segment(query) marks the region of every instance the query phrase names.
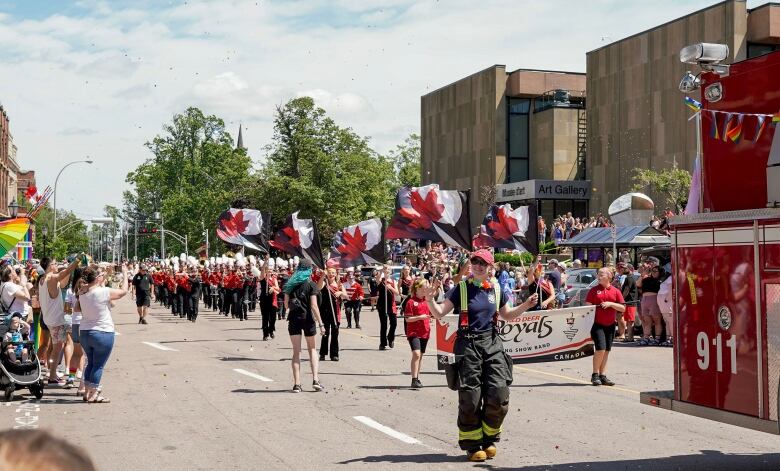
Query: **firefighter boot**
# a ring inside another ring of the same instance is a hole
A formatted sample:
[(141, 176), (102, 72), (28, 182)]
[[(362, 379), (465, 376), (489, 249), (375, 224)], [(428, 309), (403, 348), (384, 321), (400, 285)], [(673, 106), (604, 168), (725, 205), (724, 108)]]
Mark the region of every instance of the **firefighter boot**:
[(481, 450), (476, 450), (472, 451), (469, 451), (467, 454), (468, 460), (472, 462), (483, 462), (487, 459), (487, 455), (485, 451)]
[(495, 457), (497, 453), (497, 449), (494, 444), (491, 444), (483, 446), (483, 451), (485, 452), (486, 456), (487, 459), (491, 459)]

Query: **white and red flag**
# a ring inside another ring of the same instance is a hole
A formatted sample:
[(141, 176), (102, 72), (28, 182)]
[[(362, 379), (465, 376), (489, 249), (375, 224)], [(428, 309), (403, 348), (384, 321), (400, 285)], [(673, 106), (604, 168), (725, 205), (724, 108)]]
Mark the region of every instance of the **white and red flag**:
[(467, 249), (471, 248), (471, 236), (469, 210), (469, 191), (440, 190), (438, 184), (431, 184), (420, 187), (405, 187), (398, 190), (396, 201), (396, 211), (385, 234), (386, 239), (410, 239), (439, 241), (451, 246), (457, 246)]
[(281, 250), (289, 254), (298, 256), (306, 259), (318, 267), (324, 269), (325, 265), (321, 249), (321, 246), (316, 225), (313, 219), (299, 219), (297, 211), (289, 216), (282, 228), (276, 232), (270, 243), (271, 247)]
[(489, 209), (480, 228), (480, 233), (475, 239), (475, 245), (481, 247), (489, 247), (514, 250), (526, 251), (536, 255), (538, 250), (537, 222), (536, 207), (532, 205), (519, 207), (513, 210), (510, 204), (505, 204), (500, 206), (492, 205)]
[(385, 263), (385, 243), (383, 235), (383, 221), (377, 217), (347, 227), (339, 231), (334, 235), (329, 263), (333, 260), (338, 267), (343, 268), (354, 267), (360, 265)]
[(258, 210), (252, 209), (244, 209), (230, 208), (219, 216), (217, 223), (217, 234), (222, 240), (231, 244), (240, 245), (255, 250), (263, 252), (267, 252), (269, 247), (267, 237), (267, 233), (266, 222), (269, 218), (264, 218), (262, 213)]

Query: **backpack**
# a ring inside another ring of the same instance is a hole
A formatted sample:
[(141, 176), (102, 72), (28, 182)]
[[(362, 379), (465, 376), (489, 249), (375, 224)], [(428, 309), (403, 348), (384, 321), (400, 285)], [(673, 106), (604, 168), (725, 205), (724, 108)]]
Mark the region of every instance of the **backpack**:
[(291, 293), (289, 294), (290, 298), (288, 304), (288, 317), (302, 320), (306, 318), (310, 309), (309, 300), (303, 299), (302, 294), (303, 290), (301, 288), (307, 285), (304, 283), (299, 286)]

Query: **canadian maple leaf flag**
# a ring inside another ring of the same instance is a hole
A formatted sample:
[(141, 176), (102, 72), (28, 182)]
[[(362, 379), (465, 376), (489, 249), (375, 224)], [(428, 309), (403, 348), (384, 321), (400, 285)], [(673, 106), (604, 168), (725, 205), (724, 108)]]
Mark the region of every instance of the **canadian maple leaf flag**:
[(383, 224), (381, 219), (373, 218), (347, 227), (339, 231), (334, 235), (331, 252), (331, 261), (341, 268), (354, 267), (360, 265), (385, 263), (385, 246), (383, 234)]
[(401, 239), (405, 238), (422, 240), (439, 241), (451, 246), (459, 246), (466, 249), (470, 249), (471, 243), (469, 208), (469, 192), (453, 190), (440, 190), (437, 183), (420, 187), (407, 187), (399, 189), (396, 198), (396, 210), (384, 237), (388, 239)]
[(318, 267), (324, 269), (325, 264), (321, 249), (318, 232), (314, 220), (310, 219), (299, 219), (297, 211), (289, 216), (287, 220), (280, 230), (276, 232), (270, 244), (272, 247), (290, 254), (305, 258)]
[(266, 220), (260, 211), (253, 209), (242, 209), (230, 208), (219, 216), (216, 232), (220, 239), (231, 244), (240, 245), (262, 252), (267, 252), (269, 247), (266, 232)]
[(37, 188), (36, 186), (32, 186), (28, 187), (25, 193), (25, 198), (29, 201), (31, 205), (35, 205), (37, 203), (40, 196), (38, 193)]
[(480, 233), (475, 240), (475, 245), (482, 247), (490, 247), (526, 251), (535, 255), (538, 253), (537, 218), (537, 211), (535, 206), (522, 206), (513, 210), (509, 203), (501, 206), (493, 205), (489, 208), (480, 229)]

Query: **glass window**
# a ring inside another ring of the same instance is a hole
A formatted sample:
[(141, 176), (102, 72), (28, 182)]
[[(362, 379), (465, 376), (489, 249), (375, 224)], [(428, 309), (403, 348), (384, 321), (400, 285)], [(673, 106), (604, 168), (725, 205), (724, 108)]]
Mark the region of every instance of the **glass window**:
[(530, 109), (530, 99), (523, 99), (509, 98), (509, 114), (528, 114)]
[(520, 157), (524, 158), (528, 157), (529, 145), (528, 115), (516, 114), (509, 114), (509, 157)]
[(748, 58), (751, 58), (767, 54), (775, 51), (780, 50), (777, 45), (768, 44), (748, 43), (747, 50), (747, 54)]
[(574, 200), (573, 205), (572, 212), (574, 217), (584, 218), (589, 216), (588, 209), (588, 200)]
[(520, 158), (509, 158), (509, 178), (508, 183), (519, 182), (524, 181), (529, 179), (529, 168), (528, 159)]

